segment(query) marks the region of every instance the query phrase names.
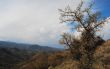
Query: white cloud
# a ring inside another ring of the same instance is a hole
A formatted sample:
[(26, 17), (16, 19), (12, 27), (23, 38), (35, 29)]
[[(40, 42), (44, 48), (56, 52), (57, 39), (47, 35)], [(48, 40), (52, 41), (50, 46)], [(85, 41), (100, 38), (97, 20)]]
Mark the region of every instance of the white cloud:
[(104, 39), (108, 40), (106, 39), (110, 39), (110, 17), (109, 17), (106, 19), (107, 21), (104, 26), (103, 30), (100, 32), (104, 38)]
[[(60, 13), (59, 15), (58, 9), (64, 9), (68, 4), (72, 6), (73, 10), (80, 2), (80, 0), (0, 0), (0, 40), (6, 40), (20, 42), (33, 43), (43, 45), (51, 46), (55, 46), (59, 45), (58, 41), (61, 34), (69, 29), (68, 28), (66, 25), (58, 23), (60, 22), (59, 19)], [(104, 30), (100, 33), (102, 33), (106, 36), (103, 37), (106, 39), (108, 38), (110, 34), (109, 33), (110, 27), (109, 27), (110, 25), (106, 24), (108, 25), (105, 25)], [(77, 31), (76, 34), (78, 34)]]
[(6, 40), (22, 42), (34, 43), (44, 45), (48, 45), (50, 46), (55, 45), (53, 46), (58, 45), (58, 42), (60, 34), (68, 29), (65, 25), (59, 23), (59, 14), (58, 9), (60, 8), (62, 9), (69, 4), (71, 4), (73, 7), (73, 9), (79, 4), (80, 0), (72, 0), (74, 1), (68, 0), (9, 0), (0, 0), (0, 40)]

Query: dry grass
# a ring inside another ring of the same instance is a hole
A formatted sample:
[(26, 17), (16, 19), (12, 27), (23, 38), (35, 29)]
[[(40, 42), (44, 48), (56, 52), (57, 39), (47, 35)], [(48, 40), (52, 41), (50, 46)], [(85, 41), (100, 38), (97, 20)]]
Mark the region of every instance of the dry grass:
[[(67, 51), (63, 51), (65, 52), (59, 52), (51, 54), (48, 55), (44, 53), (40, 53), (34, 56), (33, 57), (32, 59), (26, 62), (19, 66), (21, 67), (17, 69), (82, 69), (78, 67), (80, 66), (78, 65), (80, 65), (78, 61), (76, 61), (72, 60), (69, 52)], [(107, 41), (100, 46), (99, 46), (95, 52), (94, 56), (93, 69), (110, 69), (110, 40), (108, 41)]]

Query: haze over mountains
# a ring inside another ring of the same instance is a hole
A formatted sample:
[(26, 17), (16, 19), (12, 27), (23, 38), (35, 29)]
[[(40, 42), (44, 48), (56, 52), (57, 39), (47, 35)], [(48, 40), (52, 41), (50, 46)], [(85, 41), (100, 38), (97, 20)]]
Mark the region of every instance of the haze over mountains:
[(54, 51), (58, 50), (58, 48), (54, 48), (46, 46), (42, 46), (35, 44), (30, 44), (18, 43), (5, 41), (0, 41), (0, 48), (15, 48), (28, 50), (33, 51), (42, 51), (46, 52), (50, 51)]
[(60, 51), (60, 49), (50, 47), (46, 46), (35, 45), (29, 44), (18, 43), (5, 41), (0, 41), (0, 69), (12, 69), (12, 67), (14, 67), (17, 63), (25, 61), (29, 59), (34, 55), (41, 52), (50, 53), (58, 51)]

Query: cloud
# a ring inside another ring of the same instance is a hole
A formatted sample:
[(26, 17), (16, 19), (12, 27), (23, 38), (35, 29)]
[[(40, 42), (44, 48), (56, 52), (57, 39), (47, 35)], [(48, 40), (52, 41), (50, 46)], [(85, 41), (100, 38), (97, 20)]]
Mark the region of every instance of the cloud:
[(59, 8), (62, 9), (69, 4), (74, 7), (72, 8), (74, 9), (80, 2), (80, 0), (72, 0), (74, 1), (68, 0), (9, 0), (0, 0), (0, 40), (6, 40), (19, 42), (34, 43), (44, 45), (54, 46), (59, 45), (58, 42), (59, 38), (61, 33), (66, 31), (69, 29), (64, 24), (60, 24), (59, 17), (60, 14), (59, 14), (58, 10)]
[(100, 32), (105, 40), (106, 40), (110, 39), (110, 17), (109, 17), (106, 19), (107, 21), (104, 26), (103, 30)]
[[(69, 28), (66, 25), (58, 23), (61, 21), (59, 19), (60, 15), (58, 11), (58, 9), (63, 9), (68, 5), (72, 6), (73, 9), (77, 8), (76, 7), (80, 2), (80, 0), (0, 0), (0, 40), (5, 40), (19, 42), (37, 44), (51, 46), (59, 46), (58, 40), (60, 39), (62, 33), (68, 31)], [(100, 32), (103, 34), (104, 34), (104, 39), (108, 39), (110, 34), (109, 32), (110, 28), (109, 27), (110, 25), (108, 24), (106, 24), (103, 31)], [(75, 34), (78, 34), (76, 31)], [(88, 0), (84, 0), (86, 1)]]

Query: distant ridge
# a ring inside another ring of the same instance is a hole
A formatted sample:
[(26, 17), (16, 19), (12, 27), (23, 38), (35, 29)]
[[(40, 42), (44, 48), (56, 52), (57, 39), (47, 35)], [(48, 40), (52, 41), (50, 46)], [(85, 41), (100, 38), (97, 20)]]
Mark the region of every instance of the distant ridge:
[(28, 44), (20, 43), (12, 42), (4, 41), (0, 41), (0, 69), (14, 69), (11, 67), (14, 67), (17, 63), (22, 62), (23, 62), (30, 59), (33, 55), (43, 52), (48, 53), (57, 52), (55, 51), (60, 51), (60, 49), (50, 47), (46, 46), (42, 46), (35, 44), (37, 45)]
[(42, 51), (47, 52), (52, 51), (56, 51), (60, 50), (60, 49), (47, 46), (42, 46), (37, 44), (33, 44), (19, 43), (6, 41), (0, 41), (0, 48), (14, 48), (23, 49), (31, 51)]

